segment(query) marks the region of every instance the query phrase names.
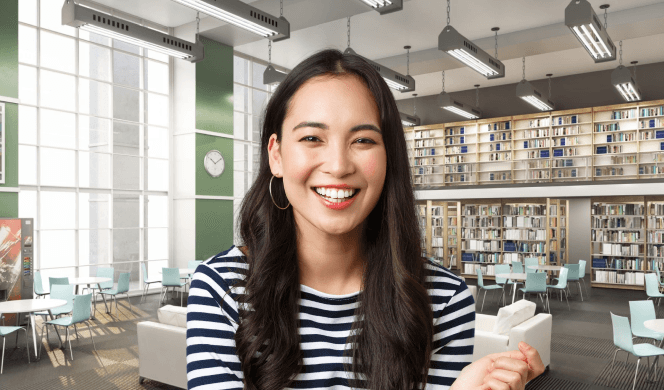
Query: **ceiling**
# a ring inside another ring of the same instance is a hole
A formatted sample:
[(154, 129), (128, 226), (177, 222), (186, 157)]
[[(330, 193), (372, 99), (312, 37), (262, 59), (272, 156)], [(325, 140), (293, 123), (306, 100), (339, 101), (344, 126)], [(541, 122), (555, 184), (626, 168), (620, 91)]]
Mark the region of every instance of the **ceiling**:
[[(383, 16), (356, 0), (284, 0), (284, 15), (292, 26), (290, 39), (274, 43), (272, 47), (272, 62), (289, 69), (316, 51), (325, 48), (345, 49), (347, 45), (347, 17), (351, 16), (351, 47), (358, 53), (406, 75), (406, 55), (403, 46), (410, 45), (410, 73), (415, 79), (419, 96), (433, 95), (441, 92), (441, 70), (446, 70), (446, 90), (450, 92), (471, 89), (475, 83), (487, 87), (519, 82), (522, 74), (521, 56), (526, 56), (526, 79), (543, 79), (547, 73), (553, 73), (555, 77), (614, 68), (618, 61), (596, 65), (564, 24), (564, 10), (570, 0), (454, 0), (451, 4), (451, 23), (460, 33), (491, 54), (494, 50), (494, 38), (491, 27), (500, 27), (498, 38), (498, 57), (506, 65), (506, 77), (489, 81), (437, 49), (438, 35), (446, 23), (446, 2), (442, 0), (404, 0), (404, 10)], [(626, 64), (636, 59), (642, 64), (664, 61), (664, 0), (589, 0), (602, 20), (603, 12), (598, 8), (602, 4), (610, 4), (608, 16), (608, 32), (616, 44), (623, 39), (623, 57)], [(196, 12), (171, 0), (94, 0), (99, 3), (175, 29), (178, 36), (195, 32)], [(200, 29), (202, 35), (234, 47), (235, 51), (266, 60), (268, 55), (266, 39), (211, 18), (202, 17)], [(279, 0), (241, 0), (263, 11), (279, 16)], [(394, 93), (397, 99), (410, 98), (412, 93)]]

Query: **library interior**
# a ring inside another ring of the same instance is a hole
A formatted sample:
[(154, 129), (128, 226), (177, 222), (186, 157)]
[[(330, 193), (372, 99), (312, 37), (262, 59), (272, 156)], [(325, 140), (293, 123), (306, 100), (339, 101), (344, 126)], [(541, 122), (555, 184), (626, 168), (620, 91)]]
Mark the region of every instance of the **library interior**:
[[(664, 1), (660, 0), (471, 0), (4, 0), (0, 14), (0, 334), (1, 338), (0, 389), (212, 389), (198, 375), (222, 375), (200, 369), (186, 315), (200, 309), (200, 273), (213, 261), (244, 244), (239, 223), (244, 202), (260, 179), (266, 106), (302, 61), (326, 48), (366, 60), (389, 88), (399, 110), (408, 161), (423, 258), (469, 291), (475, 303), (474, 340), (466, 363), (476, 362), (490, 354), (515, 350), (521, 340), (536, 348), (547, 370), (524, 386), (528, 389), (606, 390), (617, 389), (664, 389), (664, 308), (664, 128)], [(349, 389), (345, 367), (327, 372), (321, 359), (320, 380), (294, 382), (294, 387)], [(232, 363), (226, 388), (242, 388), (243, 371)], [(334, 345), (332, 333), (321, 336), (322, 344)], [(449, 385), (431, 384), (431, 389), (448, 389)], [(447, 376), (445, 368), (428, 371)]]

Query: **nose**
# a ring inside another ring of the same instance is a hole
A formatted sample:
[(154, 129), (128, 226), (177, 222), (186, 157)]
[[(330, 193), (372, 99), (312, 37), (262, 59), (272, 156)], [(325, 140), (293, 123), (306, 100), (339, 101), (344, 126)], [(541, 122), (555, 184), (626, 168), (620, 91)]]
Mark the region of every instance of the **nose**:
[(354, 164), (351, 152), (343, 143), (332, 143), (324, 153), (324, 158), (325, 162), (324, 167), (324, 171), (335, 177), (341, 178), (346, 176), (346, 175), (354, 173), (355, 169), (355, 164)]

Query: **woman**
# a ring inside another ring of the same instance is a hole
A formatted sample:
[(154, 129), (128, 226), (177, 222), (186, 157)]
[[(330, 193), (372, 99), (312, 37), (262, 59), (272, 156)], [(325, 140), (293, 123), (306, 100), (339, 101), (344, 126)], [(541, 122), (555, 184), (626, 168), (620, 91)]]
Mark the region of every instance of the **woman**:
[(366, 60), (334, 50), (324, 50), (303, 61), (283, 81), (266, 107), (261, 143), (260, 165), (257, 179), (245, 197), (240, 214), (240, 230), (245, 246), (220, 253), (198, 267), (189, 290), (187, 335), (188, 383), (190, 389), (237, 389), (330, 388), (406, 389), (421, 388), (440, 389), (524, 389), (525, 382), (544, 371), (538, 352), (523, 343), (521, 351), (490, 356), (470, 365), (474, 342), (474, 302), (465, 283), (451, 272), (423, 258), (405, 141), (396, 103), (385, 82)]

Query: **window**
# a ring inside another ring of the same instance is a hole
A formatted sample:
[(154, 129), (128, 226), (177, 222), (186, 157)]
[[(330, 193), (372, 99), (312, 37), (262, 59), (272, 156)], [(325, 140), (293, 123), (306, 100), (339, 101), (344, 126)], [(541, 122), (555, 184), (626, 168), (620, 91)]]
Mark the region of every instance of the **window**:
[(145, 261), (149, 274), (156, 278), (162, 266), (167, 266), (169, 258), (169, 142), (170, 60), (168, 56), (98, 35), (61, 25), (60, 19), (62, 3), (48, 0), (21, 0), (19, 8), (19, 155), (19, 217), (35, 218), (35, 261), (44, 278), (51, 276), (83, 277), (96, 275), (98, 266), (114, 266), (116, 274), (131, 271), (131, 290), (139, 290), (142, 286), (141, 261)]

